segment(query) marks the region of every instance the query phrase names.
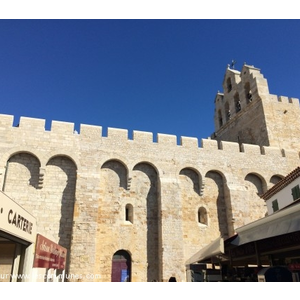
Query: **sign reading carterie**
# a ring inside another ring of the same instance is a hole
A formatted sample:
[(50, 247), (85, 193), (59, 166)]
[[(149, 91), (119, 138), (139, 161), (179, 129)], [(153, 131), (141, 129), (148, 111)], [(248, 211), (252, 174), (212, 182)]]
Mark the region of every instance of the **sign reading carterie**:
[(26, 241), (33, 243), (36, 238), (36, 219), (28, 212), (18, 204), (10, 198), (7, 195), (0, 191), (0, 230)]
[(65, 269), (65, 264), (67, 252), (67, 249), (55, 243), (50, 240), (39, 234), (38, 233), (37, 237), (35, 254), (34, 259), (33, 267), (42, 268)]

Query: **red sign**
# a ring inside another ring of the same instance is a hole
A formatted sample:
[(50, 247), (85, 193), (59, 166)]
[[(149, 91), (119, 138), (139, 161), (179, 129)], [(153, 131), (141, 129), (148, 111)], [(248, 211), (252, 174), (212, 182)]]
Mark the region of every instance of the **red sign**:
[(67, 252), (67, 249), (55, 243), (50, 240), (39, 234), (37, 236), (36, 247), (35, 251), (33, 267), (40, 268), (65, 269), (65, 264)]
[(289, 264), (288, 267), (291, 271), (298, 270), (300, 270), (300, 263), (291, 263), (293, 264)]

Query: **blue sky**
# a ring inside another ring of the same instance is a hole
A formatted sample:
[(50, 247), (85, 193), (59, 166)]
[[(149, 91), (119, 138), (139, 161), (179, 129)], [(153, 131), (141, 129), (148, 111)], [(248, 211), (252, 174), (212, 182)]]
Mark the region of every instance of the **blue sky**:
[(75, 129), (79, 131), (80, 124), (98, 125), (103, 127), (104, 135), (108, 127), (128, 129), (130, 139), (134, 130), (153, 132), (155, 141), (157, 133), (173, 134), (179, 138), (183, 136), (206, 138), (214, 132), (214, 99), (217, 92), (222, 90), (222, 82), (227, 65), (234, 59), (236, 63), (236, 69), (240, 70), (244, 62), (261, 69), (269, 84), (270, 93), (278, 95), (300, 98), (300, 20), (256, 20), (164, 19), (37, 19), (0, 19), (0, 113), (14, 115), (16, 124), (21, 116), (46, 119), (46, 128), (49, 128), (52, 120), (65, 121), (75, 123)]

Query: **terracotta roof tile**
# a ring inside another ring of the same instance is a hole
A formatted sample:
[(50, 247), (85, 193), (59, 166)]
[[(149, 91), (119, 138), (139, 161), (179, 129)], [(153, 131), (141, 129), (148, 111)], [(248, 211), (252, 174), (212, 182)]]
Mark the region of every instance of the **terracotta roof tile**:
[(298, 167), (291, 172), (285, 177), (277, 183), (271, 188), (266, 192), (263, 194), (259, 196), (265, 200), (266, 200), (270, 199), (272, 196), (281, 190), (292, 182), (297, 178), (300, 176), (300, 167)]

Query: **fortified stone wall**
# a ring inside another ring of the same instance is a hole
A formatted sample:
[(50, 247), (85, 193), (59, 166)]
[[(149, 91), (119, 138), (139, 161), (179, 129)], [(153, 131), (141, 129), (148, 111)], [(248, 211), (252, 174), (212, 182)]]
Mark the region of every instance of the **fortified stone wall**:
[(299, 119), (300, 112), (299, 99), (281, 96), (271, 95), (264, 101), (264, 112), (266, 120), (266, 125), (268, 129), (269, 135), (270, 145), (281, 148), (300, 149), (300, 141), (299, 137), (300, 133), (300, 117)]
[(225, 237), (232, 235), (236, 228), (264, 216), (267, 210), (264, 201), (257, 195), (264, 192), (299, 164), (299, 152), (295, 150), (203, 139), (199, 142), (196, 138), (182, 137), (178, 146), (176, 136), (158, 134), (157, 142), (153, 142), (153, 133), (134, 131), (132, 139), (128, 139), (128, 131), (124, 129), (108, 128), (107, 136), (103, 136), (101, 126), (81, 125), (79, 135), (74, 131), (74, 123), (52, 121), (51, 130), (45, 130), (45, 120), (20, 117), (19, 127), (14, 127), (14, 116), (0, 114), (0, 185), (3, 191), (36, 217), (39, 232), (68, 248), (70, 263), (67, 271), (72, 274), (81, 274), (84, 281), (90, 281), (88, 274), (97, 274), (97, 281), (111, 281), (112, 257), (119, 250), (126, 250), (132, 258), (132, 281), (167, 281), (172, 275), (179, 281), (186, 281), (185, 261), (200, 249), (221, 235)]

